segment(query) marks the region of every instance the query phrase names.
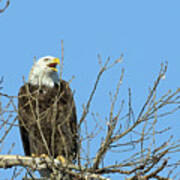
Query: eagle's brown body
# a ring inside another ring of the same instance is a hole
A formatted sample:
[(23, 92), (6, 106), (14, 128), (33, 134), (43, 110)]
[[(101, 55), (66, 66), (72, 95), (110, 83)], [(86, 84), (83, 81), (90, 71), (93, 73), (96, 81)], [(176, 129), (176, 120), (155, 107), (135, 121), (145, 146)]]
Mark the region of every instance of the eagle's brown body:
[(34, 154), (38, 156), (42, 154), (46, 154), (51, 157), (55, 158), (60, 155), (64, 157), (71, 162), (75, 159), (78, 149), (78, 143), (76, 115), (75, 104), (74, 105), (73, 95), (69, 87), (68, 83), (62, 80), (60, 83), (60, 89), (57, 84), (52, 88), (44, 86), (41, 87), (32, 85), (28, 83), (21, 87), (18, 96), (18, 111), (20, 130), (22, 140), (25, 153), (28, 156)]

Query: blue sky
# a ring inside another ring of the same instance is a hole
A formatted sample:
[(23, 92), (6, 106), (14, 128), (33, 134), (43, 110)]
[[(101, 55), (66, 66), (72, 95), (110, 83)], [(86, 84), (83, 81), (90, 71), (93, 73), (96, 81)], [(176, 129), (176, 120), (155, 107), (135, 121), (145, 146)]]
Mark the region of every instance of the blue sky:
[[(65, 55), (63, 78), (68, 81), (74, 74), (75, 78), (70, 86), (75, 92), (75, 99), (79, 119), (82, 112), (82, 104), (86, 102), (92, 88), (99, 69), (97, 58), (97, 54), (100, 53), (104, 61), (109, 55), (113, 61), (124, 53), (124, 61), (113, 69), (109, 70), (102, 79), (95, 96), (95, 100), (92, 105), (90, 112), (99, 112), (104, 118), (109, 108), (109, 99), (108, 92), (114, 90), (119, 77), (122, 67), (125, 68), (125, 75), (121, 92), (121, 99), (126, 99), (128, 94), (128, 87), (132, 88), (133, 104), (137, 113), (147, 95), (148, 89), (157, 75), (160, 68), (161, 62), (169, 61), (168, 71), (166, 78), (161, 85), (161, 92), (165, 92), (169, 89), (175, 90), (179, 85), (178, 77), (180, 77), (180, 55), (179, 51), (180, 43), (180, 27), (179, 23), (180, 15), (180, 2), (175, 0), (171, 1), (165, 0), (153, 0), (149, 1), (141, 0), (132, 1), (128, 0), (124, 1), (120, 0), (93, 0), (89, 1), (77, 0), (68, 0), (64, 1), (56, 0), (51, 1), (37, 0), (26, 1), (20, 0), (18, 1), (12, 1), (6, 12), (0, 15), (0, 76), (4, 76), (4, 87), (3, 91), (12, 95), (17, 95), (19, 87), (22, 85), (22, 76), (27, 77), (33, 63), (33, 56), (39, 57), (47, 55), (60, 56), (60, 41), (64, 40)], [(20, 138), (17, 129), (14, 129), (7, 139), (16, 142), (14, 153), (23, 154)], [(180, 113), (178, 111), (171, 119), (171, 124), (177, 139), (180, 138), (178, 126)], [(94, 122), (89, 117), (90, 124)], [(9, 177), (4, 172), (4, 177)], [(5, 144), (5, 150), (9, 148)], [(0, 5), (5, 4), (5, 0)]]

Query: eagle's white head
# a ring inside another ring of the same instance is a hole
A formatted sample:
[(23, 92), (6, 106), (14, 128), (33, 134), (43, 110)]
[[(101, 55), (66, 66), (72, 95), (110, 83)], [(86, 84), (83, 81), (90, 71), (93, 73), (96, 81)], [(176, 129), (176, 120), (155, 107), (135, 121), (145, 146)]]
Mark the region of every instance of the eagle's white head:
[(54, 87), (55, 82), (56, 83), (59, 84), (59, 80), (56, 66), (61, 63), (60, 62), (59, 58), (57, 58), (50, 56), (46, 56), (41, 58), (36, 62), (35, 62), (30, 72), (28, 82), (29, 83), (33, 85), (37, 85), (41, 86), (44, 85), (50, 87)]

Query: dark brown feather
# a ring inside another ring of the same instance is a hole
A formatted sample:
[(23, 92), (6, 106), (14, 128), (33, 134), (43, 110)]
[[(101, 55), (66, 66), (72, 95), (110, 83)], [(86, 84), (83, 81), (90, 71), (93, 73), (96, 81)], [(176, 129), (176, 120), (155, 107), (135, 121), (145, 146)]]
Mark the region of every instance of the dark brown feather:
[(24, 149), (26, 155), (29, 156), (33, 154), (37, 155), (46, 154), (54, 158), (61, 154), (71, 162), (75, 159), (77, 154), (78, 148), (77, 120), (76, 119), (76, 111), (72, 93), (67, 82), (62, 80), (60, 84), (60, 89), (57, 84), (52, 88), (44, 86), (40, 87), (31, 85), (27, 83), (21, 87), (18, 96), (18, 115), (19, 119), (20, 131)]

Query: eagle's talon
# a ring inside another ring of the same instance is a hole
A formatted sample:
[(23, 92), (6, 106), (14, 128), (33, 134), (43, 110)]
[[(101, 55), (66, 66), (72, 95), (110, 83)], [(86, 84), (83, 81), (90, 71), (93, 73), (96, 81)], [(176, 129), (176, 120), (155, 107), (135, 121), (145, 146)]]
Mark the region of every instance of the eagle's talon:
[(42, 154), (41, 153), (40, 158), (47, 158), (50, 157), (46, 154)]
[(31, 156), (31, 157), (35, 158), (38, 157), (37, 154), (32, 153)]
[(31, 156), (31, 157), (36, 158), (47, 158), (49, 156), (46, 154), (40, 154), (40, 155), (32, 153)]
[(63, 165), (68, 163), (68, 162), (66, 158), (60, 155), (55, 158), (60, 161)]

